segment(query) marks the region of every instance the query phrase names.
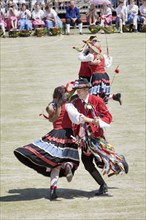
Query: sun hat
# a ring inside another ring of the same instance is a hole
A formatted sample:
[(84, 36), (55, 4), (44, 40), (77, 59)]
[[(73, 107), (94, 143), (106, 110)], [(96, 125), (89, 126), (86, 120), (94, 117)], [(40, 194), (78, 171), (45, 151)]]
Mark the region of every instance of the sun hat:
[(87, 42), (88, 47), (92, 49), (95, 53), (99, 54), (100, 52), (99, 46), (95, 45), (97, 44), (92, 45), (92, 44)]

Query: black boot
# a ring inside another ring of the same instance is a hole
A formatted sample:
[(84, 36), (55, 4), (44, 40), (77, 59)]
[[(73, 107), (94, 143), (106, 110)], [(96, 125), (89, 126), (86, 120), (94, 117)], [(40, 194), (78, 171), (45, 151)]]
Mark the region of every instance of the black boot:
[(102, 184), (104, 185), (101, 185), (99, 189), (95, 195), (96, 196), (102, 195), (106, 193), (107, 191), (108, 193), (108, 188), (106, 183)]
[(56, 191), (56, 188), (52, 188), (52, 190), (50, 187), (50, 199), (51, 201), (57, 199), (58, 195), (57, 197)]
[(116, 93), (118, 94), (113, 94), (113, 100), (117, 101), (121, 104), (119, 105), (122, 105), (121, 97), (121, 93)]

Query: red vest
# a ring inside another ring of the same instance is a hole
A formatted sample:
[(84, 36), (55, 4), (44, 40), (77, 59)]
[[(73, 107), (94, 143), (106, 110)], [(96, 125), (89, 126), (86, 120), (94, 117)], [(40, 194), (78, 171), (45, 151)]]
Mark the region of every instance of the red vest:
[[(103, 56), (100, 60), (100, 63), (98, 65), (94, 65), (90, 64), (89, 67), (91, 71), (91, 74), (99, 73), (103, 73), (104, 75), (105, 71), (105, 67), (104, 69), (105, 65), (105, 61)], [(94, 55), (94, 61), (97, 57), (97, 55)]]
[(79, 73), (79, 77), (91, 77), (91, 71), (89, 66), (89, 62), (81, 62)]
[(70, 119), (69, 118), (67, 111), (65, 109), (65, 104), (63, 104), (61, 108), (61, 112), (58, 118), (53, 124), (54, 129), (56, 130), (66, 128), (72, 128), (72, 123)]

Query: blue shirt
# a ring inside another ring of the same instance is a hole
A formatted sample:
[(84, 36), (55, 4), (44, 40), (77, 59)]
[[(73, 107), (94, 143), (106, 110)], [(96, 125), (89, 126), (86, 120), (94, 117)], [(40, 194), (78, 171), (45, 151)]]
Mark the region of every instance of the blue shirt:
[(76, 7), (73, 8), (69, 7), (66, 9), (66, 18), (68, 19), (75, 18), (79, 19), (81, 16), (80, 17), (80, 12), (78, 8)]

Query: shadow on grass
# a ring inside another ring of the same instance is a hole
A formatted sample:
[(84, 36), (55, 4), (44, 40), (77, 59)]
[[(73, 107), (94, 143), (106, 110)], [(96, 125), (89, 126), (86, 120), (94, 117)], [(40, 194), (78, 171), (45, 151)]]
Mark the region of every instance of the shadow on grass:
[[(12, 189), (7, 192), (12, 195), (1, 196), (0, 198), (0, 202), (7, 202), (20, 201), (35, 200), (45, 198), (45, 199), (49, 199), (49, 195), (50, 193), (49, 189), (41, 188), (29, 188), (25, 189)], [(96, 190), (89, 192), (81, 190), (71, 189), (58, 188), (57, 193), (58, 197), (57, 201), (59, 201), (59, 199), (68, 199), (83, 198), (87, 198), (89, 199), (95, 197), (95, 193), (98, 191)], [(108, 193), (100, 196), (97, 197), (112, 197), (112, 195), (108, 194)]]

